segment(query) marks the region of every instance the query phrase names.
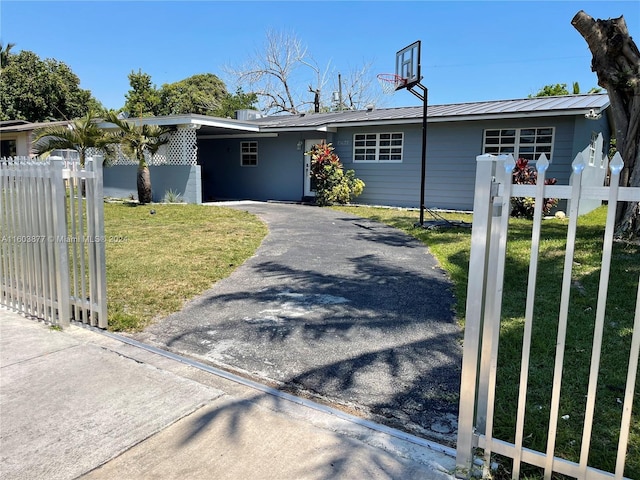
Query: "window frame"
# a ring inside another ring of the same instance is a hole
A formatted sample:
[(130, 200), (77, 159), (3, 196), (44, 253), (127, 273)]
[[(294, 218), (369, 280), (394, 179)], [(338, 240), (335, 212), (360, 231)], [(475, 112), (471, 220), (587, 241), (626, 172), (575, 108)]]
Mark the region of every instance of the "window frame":
[[(1, 153), (0, 152), (0, 157), (17, 157), (18, 143), (17, 138), (7, 137), (3, 136), (0, 140), (3, 146), (2, 150), (6, 153), (10, 153), (6, 155)], [(11, 155), (11, 151), (13, 154)]]
[[(240, 167), (258, 167), (258, 141), (240, 141)], [(244, 151), (246, 147), (248, 150)]]
[[(554, 152), (555, 136), (555, 127), (549, 126), (539, 126), (537, 127), (531, 127), (485, 128), (483, 131), (483, 144), (482, 148), (483, 154), (489, 154), (496, 155), (513, 153), (515, 161), (519, 158), (525, 158), (534, 163), (535, 163), (543, 152), (551, 164)], [(487, 143), (487, 139), (493, 139), (498, 138), (498, 143)], [(513, 147), (513, 152), (503, 152), (502, 149)], [(488, 132), (498, 132), (498, 136), (487, 136)], [(539, 141), (539, 140), (550, 136), (550, 142)], [(529, 139), (533, 137), (533, 142), (526, 142), (522, 139)], [(492, 149), (498, 148), (498, 152), (486, 151)], [(533, 130), (533, 134), (524, 134), (522, 133)], [(532, 151), (522, 151), (523, 148), (532, 149)], [(513, 139), (513, 143), (509, 143), (509, 139)], [(548, 150), (549, 151), (539, 151), (537, 150)], [(513, 131), (513, 135), (508, 134)], [(503, 143), (503, 139), (508, 140)], [(545, 132), (549, 129), (550, 133)]]
[[(390, 132), (385, 132), (353, 133), (353, 163), (402, 163), (404, 155), (404, 132)], [(357, 158), (362, 156), (366, 158)]]
[(598, 167), (602, 168), (604, 165), (602, 156), (599, 157), (596, 150), (599, 133), (592, 130), (591, 136), (590, 143), (588, 147), (588, 151), (589, 155), (588, 160), (588, 166), (595, 166), (597, 162)]

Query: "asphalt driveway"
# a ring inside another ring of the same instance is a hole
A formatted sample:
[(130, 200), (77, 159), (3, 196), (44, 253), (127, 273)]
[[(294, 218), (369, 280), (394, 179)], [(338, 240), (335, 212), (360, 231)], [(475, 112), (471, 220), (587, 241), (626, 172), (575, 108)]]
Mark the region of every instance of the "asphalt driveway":
[(462, 333), (453, 314), (453, 298), (450, 281), (424, 245), (396, 229), (329, 209), (301, 205), (249, 202), (231, 207), (251, 212), (267, 222), (269, 233), (255, 255), (228, 277), (185, 306), (183, 310), (156, 323), (134, 338), (239, 373), (297, 394), (309, 396), (363, 417), (431, 439), (449, 443), (455, 439), (462, 350)]

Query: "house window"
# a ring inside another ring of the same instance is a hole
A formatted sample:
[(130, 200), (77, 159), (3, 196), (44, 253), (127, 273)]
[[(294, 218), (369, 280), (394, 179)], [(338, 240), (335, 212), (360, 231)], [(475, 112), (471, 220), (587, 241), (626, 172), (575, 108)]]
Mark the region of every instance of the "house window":
[[(592, 131), (590, 143), (588, 149), (589, 156), (588, 161), (589, 166), (594, 166), (596, 161), (596, 149), (597, 145), (598, 133)], [(598, 165), (601, 166), (603, 165)]]
[(16, 140), (11, 139), (9, 140), (0, 140), (0, 158), (7, 157), (14, 157), (17, 155), (17, 151)]
[(381, 133), (359, 134), (354, 134), (354, 149), (353, 154), (354, 162), (401, 162), (403, 154), (403, 133), (399, 132), (395, 133)]
[(538, 159), (540, 155), (544, 153), (551, 162), (554, 133), (554, 127), (543, 127), (540, 128), (489, 129), (484, 131), (484, 136), (483, 153), (496, 155), (512, 153), (515, 159), (522, 158), (534, 161)]
[(254, 140), (249, 142), (241, 142), (241, 166), (257, 166), (258, 160), (258, 144)]

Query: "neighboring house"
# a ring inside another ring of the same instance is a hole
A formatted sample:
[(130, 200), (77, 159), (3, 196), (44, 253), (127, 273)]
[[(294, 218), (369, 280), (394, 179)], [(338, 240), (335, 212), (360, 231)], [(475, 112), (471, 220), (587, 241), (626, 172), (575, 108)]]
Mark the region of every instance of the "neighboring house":
[[(359, 203), (407, 207), (419, 207), (420, 201), (422, 106), (264, 117), (243, 112), (240, 120), (191, 115), (148, 118), (145, 122), (163, 125), (174, 125), (177, 129), (166, 149), (151, 165), (154, 200), (159, 200), (169, 188), (182, 193), (187, 200), (195, 203), (234, 199), (300, 201), (313, 196), (309, 176), (309, 158), (303, 154), (316, 142), (332, 143), (345, 168), (352, 169), (366, 184), (363, 194), (355, 200)], [(483, 153), (509, 153), (534, 160), (543, 152), (550, 158), (549, 176), (556, 177), (559, 183), (567, 183), (571, 173), (570, 165), (576, 154), (588, 147), (595, 133), (602, 133), (606, 149), (611, 133), (608, 114), (609, 100), (605, 94), (592, 94), (428, 106), (425, 207), (471, 211), (473, 204), (476, 156)], [(135, 192), (135, 166), (118, 164), (105, 170), (105, 194), (124, 197)], [(4, 127), (0, 126), (0, 134), (4, 135)]]
[(25, 134), (25, 130), (30, 131), (24, 126), (35, 125), (29, 122), (21, 120), (15, 120), (11, 121), (0, 121), (0, 158), (6, 157), (25, 156), (29, 156), (31, 145), (31, 140), (30, 135)]

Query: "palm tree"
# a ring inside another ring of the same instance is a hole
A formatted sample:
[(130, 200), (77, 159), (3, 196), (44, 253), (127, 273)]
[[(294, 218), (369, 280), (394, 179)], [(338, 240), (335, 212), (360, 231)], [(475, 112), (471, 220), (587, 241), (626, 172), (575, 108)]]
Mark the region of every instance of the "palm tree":
[(8, 43), (5, 48), (5, 46), (1, 43), (0, 44), (0, 70), (5, 68), (7, 66), (9, 59), (11, 49), (16, 45), (12, 43)]
[(159, 149), (163, 145), (169, 142), (167, 134), (171, 129), (168, 128), (145, 124), (137, 125), (132, 122), (121, 119), (112, 111), (107, 114), (106, 120), (111, 123), (115, 124), (120, 130), (118, 134), (119, 142), (122, 147), (125, 154), (130, 155), (138, 161), (137, 180), (138, 200), (141, 205), (152, 202), (152, 197), (150, 173), (146, 159), (146, 154), (153, 156)]
[(56, 149), (70, 149), (78, 152), (81, 166), (85, 165), (86, 156), (90, 149), (96, 149), (102, 151), (108, 159), (114, 152), (113, 144), (119, 141), (114, 135), (106, 132), (98, 126), (95, 112), (90, 110), (84, 117), (74, 120), (69, 125), (57, 125), (40, 128), (34, 132), (35, 136), (33, 141), (35, 148), (35, 152), (39, 155), (46, 155)]

